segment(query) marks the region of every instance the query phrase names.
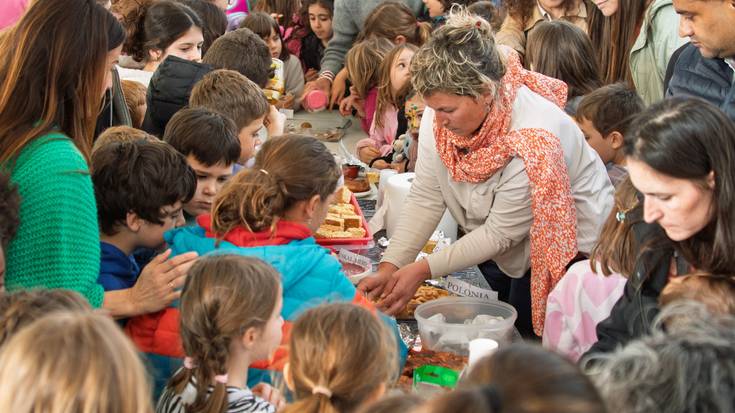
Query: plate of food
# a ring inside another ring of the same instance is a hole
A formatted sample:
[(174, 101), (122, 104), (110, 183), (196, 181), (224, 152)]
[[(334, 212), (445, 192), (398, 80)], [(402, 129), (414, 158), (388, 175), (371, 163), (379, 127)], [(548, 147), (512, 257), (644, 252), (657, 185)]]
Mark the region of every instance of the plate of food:
[(419, 305), (431, 301), (441, 298), (450, 296), (451, 294), (446, 290), (427, 284), (422, 284), (418, 289), (413, 298), (411, 299), (400, 313), (396, 315), (396, 319), (413, 320), (415, 319), (414, 312)]
[(345, 178), (345, 185), (350, 191), (356, 195), (371, 191), (371, 186), (367, 178), (361, 177), (357, 178)]
[(372, 235), (370, 232), (361, 210), (353, 193), (346, 187), (342, 187), (337, 191), (336, 202), (329, 207), (328, 213), (323, 224), (318, 229), (315, 236), (319, 245), (330, 247), (354, 245), (359, 246), (369, 245), (372, 241)]

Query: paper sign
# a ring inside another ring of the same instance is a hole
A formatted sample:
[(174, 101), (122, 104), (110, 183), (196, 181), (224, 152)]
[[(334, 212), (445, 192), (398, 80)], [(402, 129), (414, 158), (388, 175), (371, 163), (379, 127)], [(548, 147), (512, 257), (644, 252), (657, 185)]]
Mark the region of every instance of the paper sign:
[(498, 301), (498, 294), (496, 291), (480, 288), (451, 276), (447, 276), (445, 287), (450, 293), (465, 297), (479, 298), (491, 301)]

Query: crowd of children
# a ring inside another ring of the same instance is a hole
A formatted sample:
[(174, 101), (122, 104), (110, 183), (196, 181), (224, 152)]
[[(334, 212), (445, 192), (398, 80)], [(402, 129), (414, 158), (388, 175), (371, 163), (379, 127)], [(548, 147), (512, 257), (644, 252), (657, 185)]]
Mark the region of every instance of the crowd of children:
[[(256, 0), (245, 15), (235, 0), (9, 0), (0, 6), (0, 385), (0, 412), (203, 412), (615, 412), (735, 412), (735, 199), (734, 46), (735, 7), (725, 0), (560, 0)], [(467, 367), (456, 389), (428, 398), (402, 393), (395, 384), (409, 352), (393, 315), (426, 279), (457, 263), (477, 265), (485, 278), (519, 312), (518, 329), (529, 342), (509, 345)], [(348, 280), (338, 259), (314, 239), (334, 200), (342, 197), (343, 171), (332, 153), (316, 137), (285, 133), (287, 111), (318, 111), (336, 105), (341, 115), (358, 117), (366, 137), (357, 143), (354, 155), (368, 167), (418, 173), (406, 207), (416, 215), (400, 227), (375, 274), (356, 286)], [(413, 244), (449, 208), (465, 233), (452, 248), (416, 263)], [(324, 94), (319, 106), (308, 95)]]

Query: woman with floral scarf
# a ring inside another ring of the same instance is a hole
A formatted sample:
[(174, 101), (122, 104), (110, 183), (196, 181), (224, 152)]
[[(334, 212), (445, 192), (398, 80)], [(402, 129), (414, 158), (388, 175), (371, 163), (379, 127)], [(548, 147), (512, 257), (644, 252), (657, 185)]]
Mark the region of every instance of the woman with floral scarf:
[[(362, 282), (359, 288), (379, 301), (379, 306), (390, 315), (400, 311), (423, 281), (477, 265), (492, 288), (499, 292), (499, 299), (512, 305), (519, 311), (516, 326), (523, 336), (542, 335), (547, 296), (572, 262), (589, 252), (613, 203), (613, 190), (602, 163), (572, 119), (563, 112), (568, 88), (563, 82), (523, 69), (518, 54), (508, 48), (496, 48), (490, 24), (463, 11), (450, 13), (448, 20), (414, 56), (411, 66), (413, 87), (423, 96), (427, 107), (421, 124), (419, 155), (415, 178), (398, 226), (376, 274)], [(448, 248), (417, 262), (415, 258), (436, 227), (447, 208), (465, 235)]]

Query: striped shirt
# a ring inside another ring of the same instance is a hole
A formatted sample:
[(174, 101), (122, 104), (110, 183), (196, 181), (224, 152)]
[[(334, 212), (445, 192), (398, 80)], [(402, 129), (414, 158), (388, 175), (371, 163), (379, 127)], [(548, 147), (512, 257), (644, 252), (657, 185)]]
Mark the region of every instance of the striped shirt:
[[(227, 386), (228, 407), (227, 413), (275, 413), (275, 406), (253, 394), (251, 390), (247, 388), (240, 388), (232, 386)], [(193, 378), (187, 385), (183, 393), (177, 394), (171, 389), (167, 387), (158, 402), (156, 409), (156, 413), (185, 413), (185, 409), (186, 405), (193, 403), (196, 397), (196, 389)], [(208, 390), (208, 394), (213, 393), (213, 388), (211, 385)]]

